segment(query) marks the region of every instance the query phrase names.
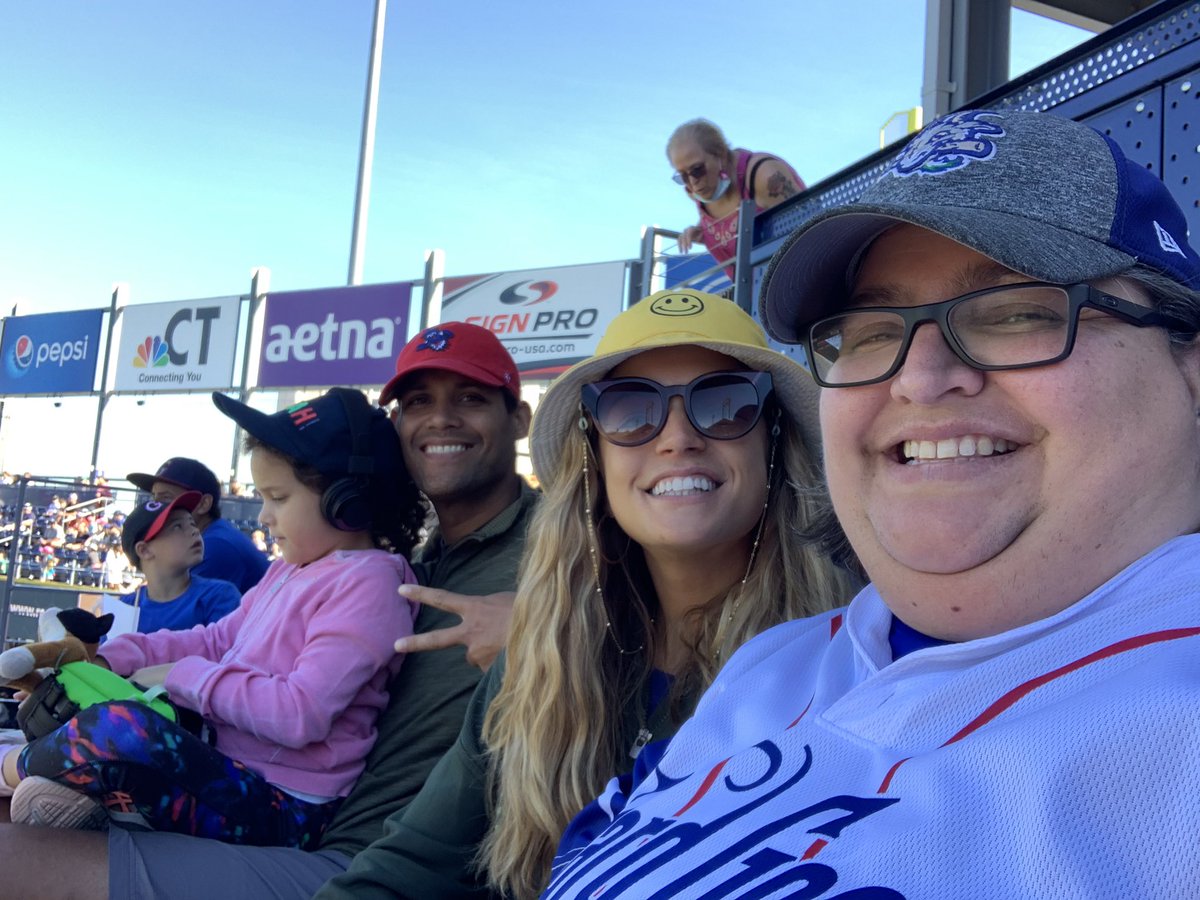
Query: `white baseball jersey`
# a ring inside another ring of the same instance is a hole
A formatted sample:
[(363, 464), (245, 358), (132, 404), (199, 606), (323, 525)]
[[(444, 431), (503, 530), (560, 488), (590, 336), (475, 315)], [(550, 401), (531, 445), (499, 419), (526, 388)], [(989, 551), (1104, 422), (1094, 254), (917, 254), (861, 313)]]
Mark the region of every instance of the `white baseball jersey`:
[(872, 898), (1200, 898), (1200, 536), (1192, 534), (1165, 544), (1077, 603), (1050, 618), (984, 639), (917, 650), (893, 662), (888, 640), (891, 615), (871, 586), (842, 611), (778, 626), (747, 643), (727, 664), (654, 769), (625, 797), (615, 780), (599, 803), (609, 814), (607, 828), (567, 831), (547, 898)]

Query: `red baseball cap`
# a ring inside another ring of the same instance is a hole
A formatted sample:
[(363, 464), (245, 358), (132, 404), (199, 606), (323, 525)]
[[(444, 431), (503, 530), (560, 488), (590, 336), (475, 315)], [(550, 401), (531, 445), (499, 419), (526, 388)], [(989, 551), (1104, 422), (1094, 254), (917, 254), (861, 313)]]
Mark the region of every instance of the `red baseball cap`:
[(496, 336), (486, 328), (463, 322), (448, 322), (422, 330), (402, 349), (396, 361), (396, 374), (383, 388), (379, 401), (381, 405), (394, 400), (402, 381), (413, 372), (425, 369), (436, 369), (457, 373), (485, 385), (505, 389), (515, 400), (520, 401), (520, 378), (515, 362)]

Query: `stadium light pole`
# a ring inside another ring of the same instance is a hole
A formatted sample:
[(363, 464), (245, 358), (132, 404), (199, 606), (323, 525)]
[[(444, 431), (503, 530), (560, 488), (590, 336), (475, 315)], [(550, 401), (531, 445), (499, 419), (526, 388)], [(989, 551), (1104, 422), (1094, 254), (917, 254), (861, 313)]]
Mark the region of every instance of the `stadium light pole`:
[(348, 284), (353, 286), (361, 283), (366, 235), (370, 188), (374, 148), (375, 128), (387, 1), (376, 0), (365, 99), (349, 267)]

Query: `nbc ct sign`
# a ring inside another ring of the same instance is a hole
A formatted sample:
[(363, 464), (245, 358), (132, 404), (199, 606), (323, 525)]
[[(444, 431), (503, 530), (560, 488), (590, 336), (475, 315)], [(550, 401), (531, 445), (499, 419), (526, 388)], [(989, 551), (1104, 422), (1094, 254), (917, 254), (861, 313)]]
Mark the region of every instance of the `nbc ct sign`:
[(222, 298), (129, 306), (121, 312), (120, 337), (112, 367), (116, 371), (114, 389), (119, 392), (150, 393), (168, 391), (227, 389), (231, 387), (236, 352), (240, 297)]

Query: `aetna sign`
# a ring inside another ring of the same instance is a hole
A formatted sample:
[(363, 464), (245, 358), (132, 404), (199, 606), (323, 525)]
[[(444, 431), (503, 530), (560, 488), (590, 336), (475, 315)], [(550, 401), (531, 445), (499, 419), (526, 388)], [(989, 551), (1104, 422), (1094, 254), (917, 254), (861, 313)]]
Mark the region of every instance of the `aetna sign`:
[(394, 360), (405, 340), (412, 284), (402, 283), (271, 294), (267, 296), (258, 385), (268, 387), (382, 384), (392, 375)]
[(402, 316), (374, 319), (370, 323), (356, 319), (336, 320), (333, 312), (329, 312), (320, 324), (306, 322), (292, 328), (282, 323), (269, 327), (263, 352), (264, 359), (272, 363), (286, 363), (293, 359), (308, 363), (318, 359), (326, 361), (373, 358), (391, 360), (398, 349), (394, 350), (394, 336), (397, 328), (403, 325)]

